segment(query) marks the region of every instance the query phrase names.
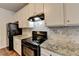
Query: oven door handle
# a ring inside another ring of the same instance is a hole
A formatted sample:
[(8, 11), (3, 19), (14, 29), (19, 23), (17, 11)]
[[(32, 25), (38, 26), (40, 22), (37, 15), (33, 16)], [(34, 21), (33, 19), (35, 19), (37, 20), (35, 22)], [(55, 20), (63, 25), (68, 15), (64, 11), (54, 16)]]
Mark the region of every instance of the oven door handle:
[(33, 50), (36, 50), (38, 48), (34, 48), (34, 47), (23, 44), (21, 45), (24, 46)]

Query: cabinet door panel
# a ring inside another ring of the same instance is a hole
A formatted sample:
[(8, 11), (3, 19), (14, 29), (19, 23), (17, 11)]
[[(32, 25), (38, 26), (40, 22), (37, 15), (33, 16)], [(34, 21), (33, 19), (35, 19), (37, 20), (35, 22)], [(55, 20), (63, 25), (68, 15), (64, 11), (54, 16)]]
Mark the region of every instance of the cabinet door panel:
[(14, 49), (18, 54), (17, 49), (18, 48), (17, 45), (18, 45), (17, 42), (18, 42), (17, 39), (14, 39)]
[(35, 9), (35, 15), (37, 15), (43, 13), (44, 13), (44, 4), (42, 3), (35, 3), (35, 7), (34, 5)]
[(23, 23), (22, 20), (21, 12), (19, 10), (17, 13), (16, 11), (15, 18), (16, 19), (17, 19), (19, 23), (19, 27), (20, 27), (24, 26), (21, 24)]
[(17, 45), (15, 39), (13, 45), (14, 43), (14, 49), (16, 52), (17, 48)]
[(29, 11), (28, 7), (29, 9), (28, 5), (26, 6), (20, 10), (16, 13), (16, 18), (18, 19), (19, 23), (19, 27), (22, 28), (29, 27), (28, 22), (28, 20), (27, 20), (29, 17)]
[(64, 4), (65, 17), (65, 25), (72, 25), (70, 26), (75, 25), (79, 25), (79, 4), (75, 3), (67, 3), (69, 4)]
[(49, 50), (42, 48), (41, 49), (41, 56), (63, 56), (57, 53), (55, 53)]
[(27, 20), (29, 17), (29, 12), (27, 11), (29, 11), (28, 7), (29, 9), (28, 5), (24, 7), (21, 12), (22, 12), (22, 16), (23, 16), (21, 20), (22, 20), (21, 24), (22, 22), (22, 28), (29, 27), (28, 22), (28, 20)]
[(35, 10), (34, 3), (29, 3), (31, 4), (28, 4), (29, 13), (29, 17), (34, 16), (35, 12)]
[(17, 39), (17, 51), (20, 56), (21, 54), (21, 40)]
[(50, 51), (43, 48), (41, 48), (41, 56), (49, 56), (53, 54), (50, 52)]
[(54, 3), (49, 3), (51, 4), (44, 4), (44, 9), (45, 17), (45, 21), (47, 26), (63, 26), (64, 24), (64, 19), (63, 16), (64, 18), (63, 11), (63, 4), (60, 4), (56, 3), (58, 4)]
[(41, 49), (41, 56), (62, 56), (58, 54), (46, 49), (42, 48)]
[(14, 38), (14, 49), (20, 56), (21, 54), (21, 40), (19, 39)]

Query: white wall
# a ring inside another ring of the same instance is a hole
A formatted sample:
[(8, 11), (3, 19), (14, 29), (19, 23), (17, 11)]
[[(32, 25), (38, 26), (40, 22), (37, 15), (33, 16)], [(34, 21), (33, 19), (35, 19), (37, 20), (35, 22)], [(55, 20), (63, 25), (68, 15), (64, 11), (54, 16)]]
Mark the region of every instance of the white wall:
[(15, 13), (11, 11), (0, 8), (0, 48), (2, 48), (7, 47), (7, 42), (8, 44), (7, 40), (7, 36), (6, 25), (7, 23), (16, 21), (14, 18)]

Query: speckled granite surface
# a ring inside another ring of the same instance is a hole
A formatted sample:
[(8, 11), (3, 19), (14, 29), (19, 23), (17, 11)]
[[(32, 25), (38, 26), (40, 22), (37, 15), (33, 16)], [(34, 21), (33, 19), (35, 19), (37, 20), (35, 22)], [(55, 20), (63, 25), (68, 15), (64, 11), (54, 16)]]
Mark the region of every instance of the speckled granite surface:
[(58, 38), (59, 39), (49, 39), (42, 44), (41, 43), (41, 47), (42, 47), (56, 53), (61, 55), (68, 56), (79, 56), (79, 44), (74, 42), (74, 40), (67, 40), (69, 39), (66, 40)]
[[(42, 29), (39, 29), (40, 27), (34, 30), (40, 31), (38, 30), (44, 30), (48, 32), (48, 37), (49, 39), (42, 44), (41, 47), (45, 48), (46, 49), (50, 50), (58, 54), (62, 55), (71, 56), (75, 56), (75, 55), (79, 56), (79, 26), (70, 26), (66, 27), (57, 27), (49, 28), (45, 27), (47, 28), (43, 27)], [(26, 30), (25, 32), (24, 30), (24, 33), (28, 33), (26, 32), (28, 31), (29, 34), (29, 30)]]
[(65, 27), (59, 28), (61, 27), (57, 28), (50, 28), (48, 32), (49, 34), (47, 42), (46, 40), (42, 45), (41, 43), (41, 47), (45, 48), (46, 49), (51, 50), (51, 51), (61, 55), (70, 56), (79, 56), (79, 26), (77, 27)]
[(18, 35), (13, 37), (18, 39), (22, 40), (20, 39), (30, 38), (33, 36), (31, 35)]

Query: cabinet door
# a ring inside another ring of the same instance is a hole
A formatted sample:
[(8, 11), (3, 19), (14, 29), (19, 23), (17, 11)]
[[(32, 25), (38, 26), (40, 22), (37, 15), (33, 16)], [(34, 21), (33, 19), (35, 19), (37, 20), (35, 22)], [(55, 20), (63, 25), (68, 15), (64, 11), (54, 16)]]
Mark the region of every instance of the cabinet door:
[(48, 4), (44, 4), (44, 8), (45, 18), (46, 26), (50, 26), (48, 27), (55, 26), (63, 26), (64, 24), (64, 20), (63, 16), (64, 18), (63, 11), (63, 4), (59, 3), (60, 4), (56, 3), (50, 3)]
[(19, 22), (19, 26), (20, 28), (29, 27), (28, 22), (28, 20), (26, 20), (30, 17), (28, 17), (29, 13), (28, 15), (29, 11), (28, 13), (28, 5), (26, 6), (20, 10), (16, 13), (16, 16)]
[(75, 25), (79, 25), (79, 4), (75, 3), (67, 3), (69, 4), (64, 4), (64, 8), (65, 16), (65, 25), (72, 25), (70, 26)]
[(13, 43), (15, 52), (17, 49), (17, 44), (14, 38)]
[(14, 46), (14, 50), (20, 55), (21, 55), (21, 40), (19, 39), (14, 38), (14, 44), (13, 42)]
[(20, 56), (21, 54), (21, 40), (19, 39), (17, 39), (17, 47), (16, 51)]
[(23, 18), (22, 20), (23, 24), (22, 22), (23, 26), (22, 28), (30, 27), (29, 26), (29, 24), (27, 19), (29, 18), (29, 11), (28, 7), (29, 9), (28, 5), (24, 7), (21, 12), (22, 12)]
[(34, 16), (39, 14), (44, 13), (44, 7), (43, 9), (44, 5), (43, 3), (30, 3), (29, 5), (28, 3), (29, 9), (29, 17)]
[(51, 56), (52, 54), (50, 51), (43, 48), (41, 48), (41, 56)]
[(34, 3), (29, 3), (31, 4), (28, 4), (29, 13), (29, 17), (30, 17), (34, 16), (35, 12), (35, 10)]
[(17, 39), (14, 39), (13, 42), (14, 46), (14, 50), (18, 53), (17, 51), (19, 50), (17, 50), (18, 48), (17, 44), (18, 46), (17, 41), (18, 43)]
[(21, 12), (19, 10), (17, 13), (16, 11), (15, 18), (16, 19), (17, 19), (19, 23), (19, 27), (22, 27), (23, 26), (22, 22), (23, 24), (22, 19)]
[(41, 56), (62, 56), (58, 54), (46, 49), (42, 48), (41, 49)]
[(39, 15), (38, 14), (44, 13), (44, 4), (42, 3), (35, 3), (34, 6), (35, 4), (34, 8), (35, 6), (35, 15)]

